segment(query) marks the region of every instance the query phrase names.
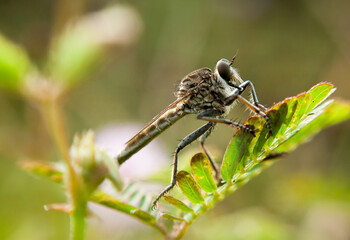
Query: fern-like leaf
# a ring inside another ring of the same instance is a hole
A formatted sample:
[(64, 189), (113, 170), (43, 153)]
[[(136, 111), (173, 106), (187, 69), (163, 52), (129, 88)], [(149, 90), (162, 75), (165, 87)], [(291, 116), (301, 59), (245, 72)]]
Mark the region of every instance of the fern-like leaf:
[[(320, 83), (309, 90), (295, 97), (288, 98), (276, 104), (267, 111), (267, 115), (271, 121), (272, 129), (272, 135), (268, 136), (268, 130), (264, 119), (260, 117), (256, 116), (249, 118), (244, 124), (252, 126), (256, 131), (256, 136), (243, 131), (238, 131), (232, 139), (228, 146), (224, 156), (221, 168), (222, 181), (212, 185), (214, 177), (210, 169), (209, 163), (205, 155), (201, 153), (194, 156), (191, 162), (193, 178), (190, 173), (183, 171), (179, 172), (178, 178), (182, 179), (177, 183), (188, 200), (188, 205), (192, 212), (188, 210), (177, 212), (177, 216), (173, 216), (176, 231), (173, 235), (182, 236), (191, 222), (197, 217), (223, 200), (229, 194), (233, 192), (246, 183), (252, 178), (257, 175), (265, 168), (276, 161), (267, 161), (280, 156), (284, 153), (292, 151), (299, 145), (310, 139), (321, 130), (328, 126), (336, 124), (350, 118), (350, 104), (347, 102), (329, 100), (325, 101), (328, 96), (334, 92), (334, 86), (328, 83)], [(187, 184), (187, 188), (184, 192), (181, 181), (184, 176), (192, 184)], [(194, 195), (198, 196), (199, 194), (203, 201), (193, 201)], [(179, 218), (185, 221), (179, 225)], [(186, 200), (181, 200), (181, 204), (186, 204)], [(198, 186), (203, 190), (199, 193)], [(171, 200), (175, 202), (176, 198)]]
[[(333, 93), (335, 89), (333, 85), (328, 83), (320, 83), (308, 91), (291, 98), (287, 98), (271, 107), (266, 113), (270, 120), (272, 128), (272, 134), (270, 135), (263, 118), (256, 116), (247, 119), (244, 124), (253, 127), (256, 131), (255, 135), (242, 131), (237, 131), (227, 147), (221, 166), (221, 180), (216, 182), (208, 158), (202, 153), (195, 154), (191, 161), (191, 172), (181, 171), (177, 174), (177, 184), (182, 192), (178, 197), (168, 196), (163, 196), (167, 204), (162, 206), (169, 209), (162, 209), (158, 211), (152, 211), (150, 206), (152, 198), (141, 190), (134, 184), (129, 184), (117, 198), (97, 190), (90, 195), (90, 200), (134, 217), (162, 232), (169, 239), (178, 239), (182, 237), (191, 223), (199, 216), (214, 206), (258, 174), (265, 168), (276, 162), (271, 160), (293, 150), (301, 144), (309, 140), (316, 134), (326, 127), (342, 122), (350, 118), (350, 102), (326, 100), (329, 95)], [(46, 164), (30, 161), (21, 165), (28, 171), (62, 184), (63, 173), (56, 165)]]

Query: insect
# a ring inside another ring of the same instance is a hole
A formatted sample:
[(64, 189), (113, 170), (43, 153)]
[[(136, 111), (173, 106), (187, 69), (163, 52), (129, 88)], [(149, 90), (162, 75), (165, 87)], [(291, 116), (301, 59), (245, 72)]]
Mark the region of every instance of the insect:
[[(188, 114), (195, 114), (198, 119), (208, 122), (182, 139), (175, 150), (173, 164), (172, 174), (170, 184), (157, 197), (152, 204), (155, 209), (160, 198), (173, 188), (176, 184), (176, 180), (178, 157), (178, 153), (185, 147), (198, 138), (201, 148), (208, 157), (217, 176), (218, 176), (218, 171), (213, 161), (204, 145), (205, 140), (211, 133), (217, 123), (221, 123), (250, 133), (254, 135), (254, 129), (236, 122), (230, 121), (225, 118), (236, 102), (236, 100), (240, 100), (244, 104), (253, 111), (264, 118), (270, 134), (272, 133), (270, 121), (267, 115), (265, 114), (266, 108), (259, 103), (253, 83), (249, 80), (243, 81), (236, 68), (232, 66), (236, 56), (230, 61), (224, 58), (218, 61), (214, 71), (209, 68), (201, 68), (190, 73), (182, 79), (175, 93), (177, 99), (151, 120), (148, 124), (126, 143), (125, 147), (116, 157), (119, 163), (122, 164), (135, 153), (137, 152), (181, 118)], [(250, 87), (251, 99), (250, 101), (240, 95), (248, 88), (246, 87)]]

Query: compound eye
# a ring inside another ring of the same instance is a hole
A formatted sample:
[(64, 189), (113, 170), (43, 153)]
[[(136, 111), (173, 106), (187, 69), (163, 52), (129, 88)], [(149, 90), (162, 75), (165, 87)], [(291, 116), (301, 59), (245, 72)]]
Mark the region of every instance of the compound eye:
[(220, 60), (217, 65), (217, 70), (221, 78), (222, 78), (226, 81), (229, 82), (231, 77), (231, 71), (230, 66), (228, 61), (228, 63), (222, 60)]

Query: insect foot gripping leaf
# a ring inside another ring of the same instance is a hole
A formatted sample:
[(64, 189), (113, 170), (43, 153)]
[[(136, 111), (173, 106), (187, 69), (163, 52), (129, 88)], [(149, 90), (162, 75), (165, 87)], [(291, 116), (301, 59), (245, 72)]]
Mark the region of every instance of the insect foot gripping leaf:
[(177, 174), (178, 183), (182, 195), (174, 197), (167, 196), (163, 199), (169, 204), (164, 206), (167, 210), (165, 215), (161, 213), (158, 221), (165, 220), (172, 222), (172, 233), (167, 234), (172, 239), (181, 238), (191, 223), (200, 215), (224, 199), (228, 194), (232, 193), (275, 161), (267, 160), (278, 157), (293, 150), (299, 145), (309, 140), (316, 134), (326, 127), (342, 122), (350, 118), (350, 102), (326, 100), (335, 90), (334, 85), (327, 83), (320, 83), (309, 90), (294, 97), (287, 98), (268, 109), (267, 114), (271, 123), (272, 136), (266, 137), (269, 131), (263, 118), (258, 116), (251, 117), (243, 124), (253, 126), (256, 131), (256, 136), (240, 130), (234, 136), (228, 146), (222, 162), (221, 170), (222, 182), (215, 183), (211, 167), (207, 158), (204, 154), (200, 153), (193, 156), (191, 163), (192, 173), (181, 171)]

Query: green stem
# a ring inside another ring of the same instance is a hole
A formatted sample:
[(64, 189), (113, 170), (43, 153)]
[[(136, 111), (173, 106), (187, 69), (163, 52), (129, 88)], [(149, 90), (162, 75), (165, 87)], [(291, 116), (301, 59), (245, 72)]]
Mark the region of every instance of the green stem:
[(70, 218), (70, 240), (84, 240), (85, 238), (86, 219), (85, 221), (86, 214), (87, 202), (83, 203), (80, 203), (79, 206), (74, 206), (76, 207), (75, 210), (74, 209)]
[(181, 227), (180, 226), (179, 230), (173, 239), (178, 240), (182, 238), (186, 232), (190, 224), (188, 223), (183, 223)]
[(61, 110), (59, 104), (56, 99), (55, 100), (43, 101), (41, 104), (43, 116), (48, 126), (50, 132), (54, 141), (58, 147), (61, 155), (67, 167), (66, 186), (69, 198), (70, 205), (72, 206), (72, 214), (70, 220), (71, 221), (70, 238), (72, 240), (83, 240), (85, 236), (85, 229), (86, 225), (85, 221), (87, 205), (86, 196), (84, 192), (83, 184), (81, 180), (74, 170), (71, 161), (69, 154), (69, 147), (66, 134), (66, 130), (64, 124)]
[(53, 139), (57, 146), (63, 158), (69, 169), (71, 169), (72, 168), (69, 156), (69, 147), (66, 134), (60, 107), (58, 103), (54, 100), (48, 100), (50, 101), (45, 101), (41, 102), (41, 108), (44, 120), (46, 122)]

